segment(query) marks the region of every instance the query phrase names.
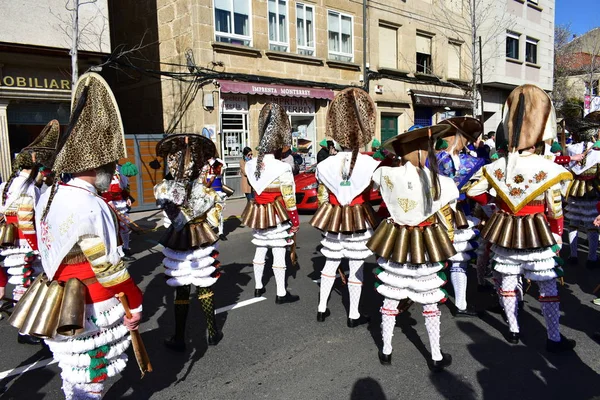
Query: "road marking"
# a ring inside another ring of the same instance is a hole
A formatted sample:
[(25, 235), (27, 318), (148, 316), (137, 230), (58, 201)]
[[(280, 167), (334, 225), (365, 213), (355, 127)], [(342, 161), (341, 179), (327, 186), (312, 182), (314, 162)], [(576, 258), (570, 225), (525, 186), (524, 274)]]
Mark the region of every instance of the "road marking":
[(268, 299), (265, 297), (256, 297), (258, 298), (254, 298), (230, 305), (216, 309), (214, 314), (217, 314), (240, 308), (246, 306), (259, 302), (260, 302)]
[(44, 359), (31, 364), (19, 367), (0, 373), (0, 380), (4, 379), (8, 377), (21, 374), (30, 371), (48, 366), (57, 363), (57, 361), (50, 359)]
[[(52, 365), (57, 363), (57, 361), (50, 359), (44, 359), (31, 364), (19, 367), (9, 370), (0, 373), (0, 380), (16, 375), (31, 371), (37, 369)], [(232, 310), (237, 309), (253, 304), (263, 301), (268, 299), (265, 297), (258, 297), (236, 303), (216, 309), (214, 314), (218, 314)]]

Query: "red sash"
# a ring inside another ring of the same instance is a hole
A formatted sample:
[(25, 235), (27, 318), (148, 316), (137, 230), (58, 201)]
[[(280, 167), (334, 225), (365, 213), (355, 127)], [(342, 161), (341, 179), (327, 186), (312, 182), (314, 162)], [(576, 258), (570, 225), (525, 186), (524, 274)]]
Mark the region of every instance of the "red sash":
[(53, 279), (63, 282), (65, 282), (72, 278), (76, 278), (83, 281), (87, 288), (86, 297), (86, 304), (92, 304), (107, 300), (115, 296), (110, 290), (103, 287), (97, 280), (89, 262), (85, 260), (84, 262), (73, 264), (61, 264), (58, 269)]
[(18, 228), (19, 224), (18, 223), (18, 216), (8, 215), (5, 217), (8, 224), (12, 224), (16, 226), (18, 234), (18, 239), (27, 241), (30, 247), (34, 250), (38, 250), (38, 244), (37, 237), (35, 232), (31, 233), (25, 233)]

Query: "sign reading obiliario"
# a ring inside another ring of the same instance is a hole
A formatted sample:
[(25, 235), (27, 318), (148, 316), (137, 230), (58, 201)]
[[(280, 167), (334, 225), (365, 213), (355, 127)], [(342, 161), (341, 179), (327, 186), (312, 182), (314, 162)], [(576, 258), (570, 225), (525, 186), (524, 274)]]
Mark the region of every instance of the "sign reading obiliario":
[(60, 79), (44, 78), (32, 77), (16, 76), (6, 75), (0, 78), (0, 86), (25, 88), (46, 89), (71, 90), (71, 81), (67, 79)]

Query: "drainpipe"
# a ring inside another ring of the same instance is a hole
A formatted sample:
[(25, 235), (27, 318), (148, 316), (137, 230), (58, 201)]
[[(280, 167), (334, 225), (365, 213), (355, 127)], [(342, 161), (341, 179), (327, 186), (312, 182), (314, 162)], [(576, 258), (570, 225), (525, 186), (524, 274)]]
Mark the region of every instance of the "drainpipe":
[(363, 0), (363, 70), (363, 86), (366, 91), (369, 92), (369, 83), (367, 63), (367, 0)]

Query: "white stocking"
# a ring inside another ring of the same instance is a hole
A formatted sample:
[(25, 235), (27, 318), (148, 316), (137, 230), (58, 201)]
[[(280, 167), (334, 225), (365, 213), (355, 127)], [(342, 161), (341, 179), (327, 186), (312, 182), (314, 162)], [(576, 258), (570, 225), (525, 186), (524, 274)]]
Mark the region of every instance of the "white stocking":
[(335, 281), (336, 272), (339, 265), (341, 261), (340, 259), (327, 259), (327, 260), (321, 272), (320, 293), (320, 299), (318, 307), (318, 312), (324, 312), (326, 311), (328, 299), (332, 288)]
[(382, 331), (382, 335), (383, 347), (382, 352), (387, 355), (391, 354), (393, 349), (392, 344), (393, 333), (396, 321), (396, 317), (398, 314), (398, 307), (399, 301), (397, 300), (385, 298), (382, 306), (380, 310), (382, 317), (381, 327)]
[(511, 332), (518, 333), (519, 331), (519, 327), (517, 318), (518, 316), (517, 297), (518, 287), (518, 275), (503, 275), (502, 277), (500, 295), (502, 304), (509, 324), (509, 328)]
[(590, 230), (587, 235), (588, 237), (588, 244), (589, 248), (588, 253), (588, 260), (591, 261), (596, 261), (597, 259), (597, 254), (599, 235), (598, 231), (594, 230)]
[(570, 257), (574, 257), (577, 258), (578, 256), (578, 247), (577, 249), (578, 241), (578, 231), (574, 229), (568, 232), (568, 236), (570, 247)]
[(455, 297), (455, 301), (456, 307), (460, 310), (466, 310), (467, 306), (466, 294), (467, 288), (467, 274), (466, 276), (467, 264), (465, 263), (461, 263), (453, 262), (450, 269), (451, 275), (451, 281), (454, 289)]
[(538, 282), (542, 314), (544, 316), (547, 328), (547, 338), (558, 343), (561, 340), (560, 335), (559, 322), (560, 312), (559, 307), (560, 303), (556, 281), (553, 278), (552, 280), (542, 281)]
[(423, 304), (423, 315), (425, 318), (425, 325), (428, 333), (430, 344), (431, 355), (433, 360), (439, 361), (443, 358), (440, 347), (440, 321), (441, 311), (439, 311), (437, 304)]
[(255, 289), (262, 289), (263, 287), (262, 279), (265, 265), (266, 256), (268, 249), (267, 247), (257, 247), (256, 250), (253, 262), (255, 282)]
[(360, 299), (362, 290), (363, 276), (363, 268), (364, 260), (349, 259), (349, 266), (348, 288), (349, 292), (349, 318), (354, 319), (360, 318), (359, 307)]
[(65, 395), (66, 400), (94, 400), (102, 398), (102, 393), (104, 385), (101, 383), (79, 384), (74, 384), (63, 380), (63, 384), (62, 388)]
[(286, 296), (286, 285), (285, 281), (286, 265), (285, 255), (286, 255), (286, 247), (272, 247), (273, 259), (273, 271), (275, 278), (277, 289), (277, 296)]

